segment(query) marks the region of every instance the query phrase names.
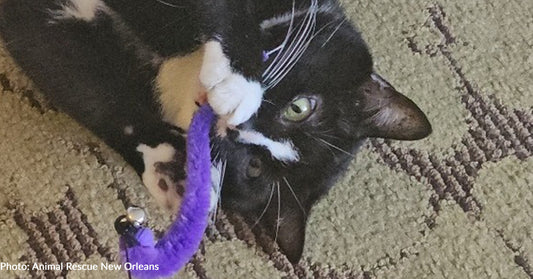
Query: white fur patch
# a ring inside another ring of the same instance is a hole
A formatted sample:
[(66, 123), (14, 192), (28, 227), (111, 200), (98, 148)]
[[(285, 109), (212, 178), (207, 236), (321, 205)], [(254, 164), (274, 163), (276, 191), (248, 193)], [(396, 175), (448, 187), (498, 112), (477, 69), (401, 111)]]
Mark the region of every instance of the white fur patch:
[(156, 87), (159, 92), (159, 101), (161, 105), (163, 118), (165, 121), (183, 129), (188, 130), (192, 117), (197, 108), (195, 102), (199, 93), (205, 91), (199, 81), (199, 77), (203, 59), (204, 51), (204, 47), (186, 56), (180, 57), (174, 57), (163, 62), (159, 69), (158, 75), (156, 79)]
[(104, 3), (100, 0), (70, 0), (65, 4), (61, 5), (61, 9), (52, 11), (53, 18), (57, 20), (72, 19), (77, 19), (89, 22), (94, 19), (98, 11), (105, 11), (106, 7)]
[(207, 90), (211, 90), (215, 85), (223, 81), (223, 79), (232, 74), (232, 71), (230, 66), (230, 62), (223, 52), (223, 49), (220, 42), (212, 40), (205, 43), (204, 47), (205, 49), (204, 58), (200, 75), (200, 80), (204, 86)]
[(294, 18), (305, 14), (308, 12), (305, 10), (297, 10), (293, 12), (288, 12), (262, 21), (260, 24), (261, 29), (265, 30), (275, 26), (281, 25), (290, 22), (292, 18)]
[(242, 76), (238, 74), (232, 74), (225, 79), (208, 92), (207, 98), (209, 103), (215, 112), (220, 115), (228, 115), (228, 124), (236, 126), (248, 120), (259, 108), (261, 104), (263, 95), (263, 91), (260, 84), (257, 82), (251, 82), (247, 80)]
[(232, 72), (229, 59), (225, 55), (219, 41), (210, 41), (205, 44), (205, 50), (203, 62), (200, 73), (200, 82), (208, 90), (207, 100), (215, 112), (219, 115), (227, 116), (227, 124), (236, 126), (248, 120), (258, 109), (261, 103), (264, 90), (261, 87), (260, 82), (249, 81), (240, 74)]
[(250, 130), (240, 130), (239, 133), (238, 141), (247, 144), (252, 144), (262, 146), (268, 149), (273, 157), (278, 160), (285, 162), (294, 162), (299, 160), (299, 154), (292, 142), (289, 140), (279, 141), (275, 141), (266, 137), (259, 132)]
[[(160, 162), (164, 163), (172, 161), (173, 158), (176, 151), (173, 146), (167, 143), (161, 143), (157, 147), (153, 148), (144, 144), (139, 145), (136, 150), (142, 153), (145, 169), (142, 175), (142, 179), (144, 184), (150, 193), (155, 199), (159, 205), (174, 212), (177, 212), (182, 199), (174, 189), (172, 186), (174, 182), (163, 174), (156, 172), (155, 163)], [(159, 186), (159, 182), (162, 178), (170, 186), (168, 191), (163, 191)]]

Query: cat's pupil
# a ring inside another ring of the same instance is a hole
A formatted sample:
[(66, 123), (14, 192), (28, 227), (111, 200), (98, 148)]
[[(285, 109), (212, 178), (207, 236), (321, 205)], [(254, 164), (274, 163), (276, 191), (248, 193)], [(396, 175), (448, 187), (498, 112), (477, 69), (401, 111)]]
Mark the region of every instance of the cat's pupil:
[(295, 104), (291, 104), (291, 109), (298, 114), (302, 113), (303, 111), (299, 106)]

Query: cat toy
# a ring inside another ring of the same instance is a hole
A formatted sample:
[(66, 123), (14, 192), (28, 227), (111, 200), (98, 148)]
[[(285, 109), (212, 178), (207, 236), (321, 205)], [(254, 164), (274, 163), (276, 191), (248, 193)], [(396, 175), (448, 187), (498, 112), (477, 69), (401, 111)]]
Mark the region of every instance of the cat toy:
[(210, 172), (211, 165), (209, 135), (210, 129), (214, 120), (214, 113), (208, 105), (204, 105), (195, 113), (188, 131), (187, 144), (187, 174), (186, 189), (178, 215), (163, 237), (155, 243), (153, 232), (149, 229), (142, 226), (145, 221), (146, 216), (143, 209), (135, 207), (128, 208), (128, 214), (118, 217), (115, 223), (115, 228), (120, 235), (120, 252), (124, 266), (130, 276), (141, 278), (154, 278), (170, 276), (182, 268), (190, 259), (198, 249), (208, 222), (208, 217), (210, 206), (211, 177)]

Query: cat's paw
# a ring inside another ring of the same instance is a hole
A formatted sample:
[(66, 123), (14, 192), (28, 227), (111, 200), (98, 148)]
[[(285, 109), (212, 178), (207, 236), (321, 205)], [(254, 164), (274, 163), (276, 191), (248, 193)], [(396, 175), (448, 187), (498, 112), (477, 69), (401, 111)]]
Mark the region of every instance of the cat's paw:
[(141, 144), (137, 147), (137, 151), (142, 153), (145, 169), (142, 175), (142, 179), (144, 184), (160, 206), (174, 213), (178, 212), (183, 196), (185, 189), (185, 180), (186, 176), (184, 168), (185, 160), (185, 154), (177, 150), (171, 145), (167, 143), (162, 143), (153, 148), (145, 144)]
[(232, 71), (229, 59), (225, 55), (219, 41), (210, 41), (205, 44), (204, 58), (200, 74), (200, 81), (207, 91), (207, 98), (208, 102), (217, 114), (223, 116), (227, 119), (227, 124), (235, 126), (248, 120), (258, 110), (262, 100), (263, 92), (260, 82), (248, 80), (240, 74)]
[(208, 102), (217, 114), (226, 116), (227, 124), (235, 126), (240, 124), (248, 120), (258, 110), (262, 100), (263, 92), (260, 85), (257, 83), (248, 81), (242, 76), (238, 74), (232, 74), (216, 85), (215, 87), (208, 91), (207, 98)]

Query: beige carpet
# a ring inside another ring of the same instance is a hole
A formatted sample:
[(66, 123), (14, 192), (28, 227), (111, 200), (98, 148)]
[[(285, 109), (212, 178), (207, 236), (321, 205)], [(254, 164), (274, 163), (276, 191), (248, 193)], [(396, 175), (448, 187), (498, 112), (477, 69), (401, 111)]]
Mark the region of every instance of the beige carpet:
[[(416, 101), (429, 116), (435, 131), (429, 139), (414, 143), (370, 141), (352, 165), (350, 171), (325, 199), (316, 206), (308, 226), (304, 259), (293, 267), (267, 238), (253, 235), (237, 216), (221, 216), (204, 241), (203, 249), (181, 274), (180, 278), (510, 278), (533, 278), (533, 77), (533, 1), (440, 0), (436, 2), (388, 0), (346, 0), (346, 7), (351, 17), (361, 29), (373, 50), (377, 69), (399, 89)], [(16, 263), (57, 262), (99, 263), (117, 260), (117, 237), (112, 226), (114, 219), (123, 212), (125, 204), (138, 204), (149, 208), (152, 225), (163, 231), (168, 221), (156, 208), (135, 174), (120, 158), (100, 141), (63, 114), (50, 109), (39, 97), (38, 91), (24, 76), (0, 45), (0, 236), (0, 262)], [(126, 278), (125, 273), (114, 271), (0, 271), (0, 278)]]

